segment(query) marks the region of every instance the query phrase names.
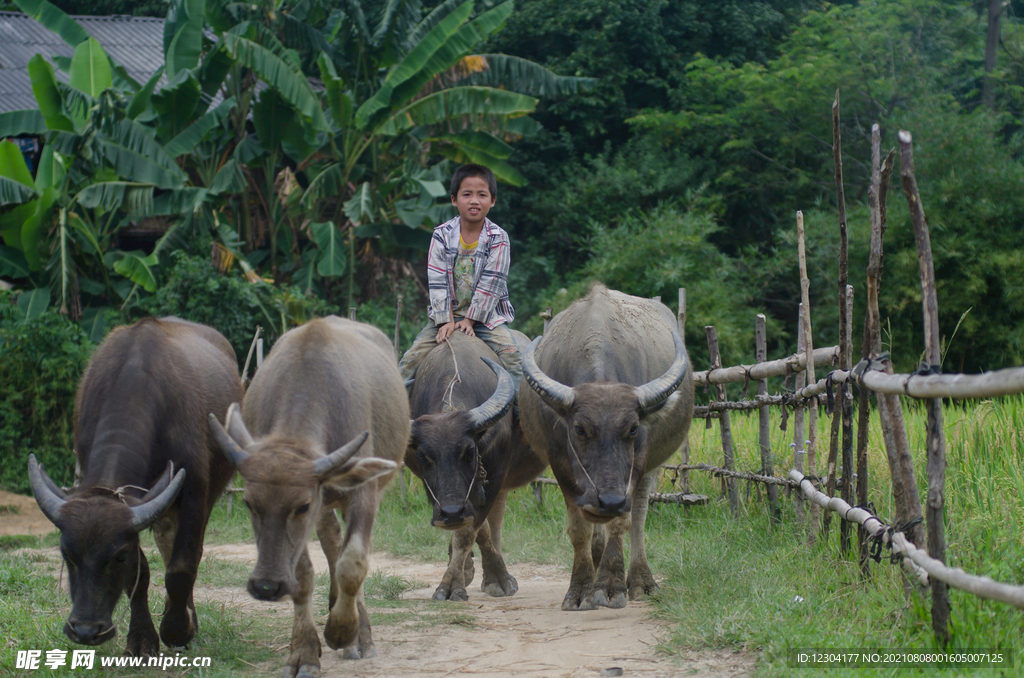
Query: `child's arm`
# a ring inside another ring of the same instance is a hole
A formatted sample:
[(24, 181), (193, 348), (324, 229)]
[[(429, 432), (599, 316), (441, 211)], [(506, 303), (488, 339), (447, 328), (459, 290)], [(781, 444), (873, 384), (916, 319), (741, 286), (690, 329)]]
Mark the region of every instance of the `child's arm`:
[(452, 302), (446, 253), (447, 244), (445, 240), (445, 234), (442, 228), (437, 228), (432, 236), (428, 252), (427, 271), (429, 303), (433, 312), (434, 323), (440, 327), (436, 339), (439, 344), (448, 337), (454, 328), (452, 313)]

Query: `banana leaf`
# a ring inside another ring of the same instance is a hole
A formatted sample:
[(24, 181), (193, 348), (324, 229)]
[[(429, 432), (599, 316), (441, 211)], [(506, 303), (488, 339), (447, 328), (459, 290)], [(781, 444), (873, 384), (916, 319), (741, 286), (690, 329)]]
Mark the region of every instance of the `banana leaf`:
[(328, 277), (343, 275), (347, 266), (346, 259), (346, 250), (342, 235), (339, 229), (331, 222), (311, 222), (310, 231), (321, 253), (316, 267), (317, 271), (321, 276)]
[(47, 126), (50, 130), (60, 130), (68, 132), (75, 132), (75, 126), (69, 117), (64, 113), (62, 97), (60, 93), (52, 66), (37, 53), (29, 61), (27, 67), (34, 95)]
[(69, 74), (69, 85), (95, 98), (104, 90), (109, 89), (112, 85), (112, 74), (109, 58), (98, 41), (91, 37), (76, 47), (71, 62), (71, 66)]
[(29, 109), (0, 113), (0, 138), (14, 137), (20, 135), (40, 135), (48, 131), (44, 117), (38, 109)]
[(69, 45), (74, 47), (90, 38), (89, 34), (67, 14), (57, 7), (46, 0), (14, 0), (14, 4), (20, 8), (23, 12), (37, 21), (49, 30), (61, 37)]
[(39, 316), (49, 307), (50, 301), (50, 290), (46, 288), (35, 288), (35, 289), (21, 293), (18, 297), (17, 303), (19, 315), (22, 321), (27, 322)]
[(152, 270), (159, 263), (156, 254), (146, 255), (140, 251), (131, 252), (121, 252), (122, 257), (114, 263), (114, 270), (151, 293), (155, 292), (157, 287), (155, 276)]
[(484, 87), (457, 87), (436, 92), (416, 101), (392, 115), (378, 130), (380, 134), (387, 136), (399, 134), (420, 125), (428, 125), (463, 116), (484, 116), (488, 118), (514, 117), (534, 112), (538, 99), (510, 91)]
[(10, 278), (15, 279), (28, 277), (31, 272), (23, 253), (14, 246), (0, 245), (0, 277)]

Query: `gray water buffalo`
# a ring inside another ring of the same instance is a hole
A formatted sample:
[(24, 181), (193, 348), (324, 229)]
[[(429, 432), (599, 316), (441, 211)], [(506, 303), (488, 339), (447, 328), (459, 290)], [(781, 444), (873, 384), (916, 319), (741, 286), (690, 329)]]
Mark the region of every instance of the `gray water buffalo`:
[[(254, 598), (271, 601), (291, 596), (295, 615), (286, 676), (312, 676), (319, 670), (321, 646), (314, 623), (311, 602), (315, 576), (306, 545), (315, 526), (329, 564), (331, 581), (325, 639), (331, 649), (345, 648), (349, 659), (376, 656), (362, 586), (369, 567), (370, 539), (382, 492), (394, 474), (406, 448), (410, 427), (407, 395), (388, 338), (372, 326), (332, 316), (313, 320), (286, 333), (278, 340), (247, 391), (241, 411), (235, 404), (228, 411), (224, 428), (211, 413), (210, 422), (218, 441), (245, 480), (244, 499), (250, 511), (258, 555), (247, 589)], [(344, 540), (335, 508), (341, 509), (346, 525)]]
[[(455, 331), (448, 340), (431, 351), (419, 367), (410, 394), (412, 432), (404, 463), (424, 482), (432, 503), (432, 525), (454, 531), (450, 544), (449, 565), (433, 597), (438, 600), (468, 600), (466, 589), (473, 579), (472, 545), (475, 541), (481, 547), (482, 590), (493, 597), (511, 596), (519, 589), (516, 579), (508, 572), (501, 550), (501, 532), (508, 492), (535, 479), (546, 466), (522, 441), (518, 423), (513, 423), (511, 412), (514, 394), (513, 381), (484, 342)], [(524, 347), (529, 340), (519, 332), (512, 333)]]
[[(31, 487), (42, 512), (61, 530), (60, 549), (68, 570), (72, 607), (63, 631), (72, 642), (99, 646), (117, 635), (111, 616), (123, 590), (129, 595), (131, 612), (126, 649), (128, 656), (158, 655), (161, 638), (168, 647), (186, 646), (196, 634), (197, 618), (193, 602), (193, 591), (209, 514), (233, 472), (209, 432), (205, 412), (222, 409), (243, 396), (234, 351), (225, 338), (213, 328), (172, 318), (142, 320), (131, 326), (114, 329), (96, 351), (80, 383), (75, 403), (75, 447), (82, 474), (79, 483), (68, 495), (60, 490), (31, 455), (28, 462)], [(152, 525), (165, 566), (166, 601), (158, 637), (148, 608), (149, 566), (139, 544), (138, 532)]]
[[(657, 588), (645, 554), (644, 529), (650, 492), (655, 483), (657, 467), (678, 449), (687, 436), (693, 412), (692, 369), (671, 312), (660, 303), (611, 291), (599, 284), (553, 319), (545, 336), (534, 340), (524, 353), (524, 387), (519, 395), (523, 430), (535, 452), (549, 462), (562, 490), (568, 513), (568, 533), (574, 549), (574, 560), (569, 589), (562, 603), (562, 610), (589, 610), (598, 606), (625, 607), (627, 593), (632, 600)], [(628, 578), (624, 577), (623, 534), (630, 532), (631, 554)]]

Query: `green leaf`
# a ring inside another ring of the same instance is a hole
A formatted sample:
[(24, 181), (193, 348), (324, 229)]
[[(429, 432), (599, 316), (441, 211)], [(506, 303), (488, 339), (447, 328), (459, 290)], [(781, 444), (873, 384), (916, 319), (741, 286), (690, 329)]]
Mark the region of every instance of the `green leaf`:
[(261, 146), (268, 151), (274, 151), (279, 145), (284, 135), (286, 127), (295, 117), (295, 111), (275, 89), (265, 89), (260, 95), (260, 99), (252, 107), (252, 117), (258, 140)]
[(0, 175), (0, 206), (15, 205), (24, 203), (38, 196), (36, 190), (12, 179)]
[(14, 246), (0, 245), (0, 277), (13, 278), (11, 279), (25, 278), (30, 275), (30, 269), (23, 253)]
[(225, 100), (214, 109), (204, 114), (183, 131), (168, 142), (164, 148), (169, 157), (176, 158), (182, 154), (191, 152), (202, 140), (209, 131), (221, 125), (224, 120), (228, 118), (235, 106), (235, 97)]
[(183, 187), (162, 193), (154, 199), (153, 215), (188, 214), (194, 211), (206, 198), (208, 194), (208, 190), (204, 188), (192, 187)]
[(405, 108), (397, 112), (380, 127), (379, 133), (383, 135), (396, 135), (420, 125), (436, 124), (450, 119), (465, 116), (488, 116), (492, 117), (525, 115), (534, 111), (538, 100), (515, 92), (483, 87), (458, 87), (435, 92), (414, 102)]
[(469, 74), (458, 83), (464, 86), (480, 86), (501, 87), (524, 94), (543, 98), (548, 97), (570, 95), (593, 89), (598, 82), (598, 78), (559, 76), (537, 63), (520, 57), (501, 54), (482, 54), (476, 56), (484, 61), (485, 67), (482, 71)]
[(24, 292), (18, 296), (17, 303), (20, 315), (23, 321), (29, 321), (42, 314), (48, 307), (50, 303), (50, 290), (47, 288), (36, 288), (32, 290)]
[(115, 262), (113, 267), (115, 271), (140, 286), (148, 292), (152, 293), (156, 291), (157, 283), (152, 268), (159, 263), (156, 254), (146, 256), (140, 250), (130, 252), (122, 252), (122, 258)]
[(176, 75), (182, 70), (195, 68), (198, 64), (201, 56), (203, 36), (202, 30), (203, 22), (195, 23), (190, 21), (179, 27), (166, 52), (165, 59), (169, 74)]
[(460, 164), (471, 163), (479, 164), (491, 169), (497, 180), (518, 187), (525, 186), (529, 181), (517, 170), (505, 161), (497, 158), (470, 146), (444, 146), (438, 150), (444, 156)]
[[(72, 213), (67, 220), (71, 227), (85, 238), (85, 244), (82, 248), (94, 255), (102, 255), (103, 251), (99, 242), (98, 235), (94, 230), (91, 225), (82, 219), (79, 215)], [(63, 240), (66, 235), (67, 229), (62, 225), (61, 235)]]
[(275, 89), (304, 116), (312, 121), (315, 128), (330, 132), (329, 126), (315, 94), (301, 71), (297, 72), (283, 59), (264, 47), (246, 38), (225, 32), (220, 43), (228, 53), (257, 74), (262, 80)]
[(317, 272), (323, 277), (344, 275), (346, 267), (346, 250), (340, 230), (331, 222), (311, 222), (310, 231), (321, 253), (317, 266)]
[(121, 208), (130, 216), (150, 216), (154, 210), (154, 189), (152, 185), (118, 181), (95, 183), (81, 190), (75, 197), (75, 201), (85, 207), (92, 209), (98, 208), (105, 212)]
[(303, 196), (303, 205), (308, 209), (314, 208), (321, 199), (330, 196), (336, 196), (344, 192), (345, 179), (343, 167), (339, 162), (328, 166), (319, 173), (310, 183)]
[(188, 127), (192, 121), (193, 115), (201, 96), (201, 87), (199, 82), (190, 71), (182, 69), (152, 97), (152, 104), (159, 117), (158, 124), (160, 138), (167, 139), (174, 137)]
[(487, 132), (479, 131), (468, 131), (439, 137), (435, 140), (449, 142), (458, 147), (469, 147), (498, 159), (507, 159), (511, 154), (513, 150), (511, 146)]
[(83, 309), (83, 313), (80, 325), (91, 342), (95, 344), (99, 344), (107, 334), (106, 315), (110, 308), (105, 307), (91, 307)]
[[(32, 191), (33, 197), (35, 193), (35, 183), (25, 162), (23, 154), (15, 142), (9, 139), (0, 140), (0, 177), (7, 178), (19, 183)], [(11, 200), (6, 199), (6, 192), (3, 204), (10, 204)], [(22, 202), (20, 199), (12, 202)]]
[(72, 59), (69, 77), (69, 85), (95, 98), (104, 90), (112, 87), (112, 73), (109, 59), (99, 42), (92, 37), (76, 46)]
[(343, 209), (347, 217), (356, 225), (373, 220), (373, 191), (369, 182), (364, 182), (360, 186), (352, 198), (344, 203)]
[(126, 116), (131, 119), (135, 119), (144, 112), (150, 105), (154, 89), (164, 72), (164, 66), (160, 66), (141, 89), (133, 96), (126, 111)]
[[(355, 123), (359, 129), (365, 130), (376, 126), (382, 118), (386, 118), (392, 104), (397, 99), (394, 95), (395, 89), (407, 82), (426, 82), (433, 75), (424, 76), (423, 69), (431, 58), (471, 15), (474, 1), (468, 0), (435, 25), (397, 65), (391, 69), (380, 89), (356, 110)], [(401, 98), (398, 103), (406, 100)]]
[(46, 0), (15, 0), (14, 4), (18, 6), (23, 12), (37, 21), (49, 30), (61, 37), (69, 45), (74, 47), (90, 38), (89, 34), (67, 14), (57, 7)]
[(432, 180), (415, 179), (428, 194), (429, 194), (431, 198), (437, 198), (448, 197), (450, 193), (440, 181)]
[(41, 154), (36, 174), (36, 186), (38, 190), (58, 187), (65, 175), (66, 171), (62, 158), (57, 156), (53, 145), (46, 145)]
[(106, 158), (115, 172), (120, 176), (139, 183), (148, 183), (164, 189), (174, 188), (187, 181), (187, 176), (159, 144), (146, 133), (145, 129), (133, 121), (125, 119), (112, 124), (108, 138), (102, 140), (101, 145)]
[(215, 176), (209, 188), (209, 195), (217, 195), (221, 193), (238, 193), (246, 189), (247, 184), (247, 180), (241, 165), (236, 159), (232, 158), (225, 163)]
[(200, 65), (193, 71), (201, 85), (203, 93), (212, 99), (220, 89), (234, 62), (230, 55), (222, 50), (215, 49), (207, 52)]
[(32, 200), (5, 210), (0, 216), (0, 235), (8, 246), (21, 249), (21, 233), (24, 223), (31, 218), (38, 208), (38, 200)]
[(317, 61), (325, 91), (324, 96), (328, 103), (328, 107), (335, 122), (342, 129), (347, 128), (351, 120), (353, 105), (352, 99), (343, 89), (342, 80), (338, 77), (333, 64), (326, 54), (321, 52)]
[(75, 125), (63, 112), (63, 102), (52, 67), (41, 55), (37, 54), (28, 61), (28, 70), (32, 86), (33, 93), (39, 106), (40, 111), (49, 129), (70, 132), (75, 132)]
[(21, 231), (21, 247), (31, 271), (40, 271), (43, 267), (43, 262), (40, 253), (40, 247), (49, 228), (52, 217), (52, 208), (57, 196), (57, 191), (53, 188), (45, 188), (40, 193), (40, 198), (37, 203), (37, 208), (33, 215), (23, 224)]
[(29, 135), (40, 135), (48, 131), (44, 117), (38, 109), (5, 112), (0, 114), (0, 138), (13, 137), (24, 134)]

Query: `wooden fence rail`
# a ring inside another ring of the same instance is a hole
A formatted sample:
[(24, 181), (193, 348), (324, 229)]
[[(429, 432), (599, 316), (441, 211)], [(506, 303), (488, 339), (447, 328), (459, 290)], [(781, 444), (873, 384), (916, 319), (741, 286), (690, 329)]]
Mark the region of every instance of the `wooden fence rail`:
[[(694, 386), (722, 385), (732, 383), (755, 382), (764, 378), (785, 376), (805, 369), (807, 362), (805, 353), (798, 353), (786, 358), (750, 365), (743, 365), (707, 370), (694, 373)], [(819, 367), (828, 367), (834, 365), (838, 359), (839, 346), (814, 349), (814, 366)]]

